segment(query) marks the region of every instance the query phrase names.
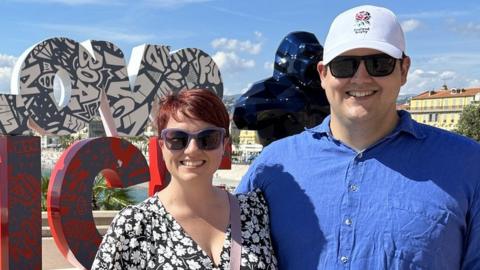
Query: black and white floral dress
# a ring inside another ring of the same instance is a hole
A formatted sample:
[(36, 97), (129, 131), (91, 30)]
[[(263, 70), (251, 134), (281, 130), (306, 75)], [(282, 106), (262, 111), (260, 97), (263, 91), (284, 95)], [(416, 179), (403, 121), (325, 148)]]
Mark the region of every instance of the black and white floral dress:
[[(186, 269), (229, 269), (229, 261), (231, 234), (229, 225), (227, 229), (226, 236), (221, 254), (221, 260), (218, 266), (214, 265), (210, 257), (192, 239), (166, 210), (156, 194), (138, 205), (126, 207), (115, 217), (100, 246), (91, 269)], [(257, 190), (249, 193), (236, 195), (240, 203), (242, 239), (241, 269), (277, 269), (277, 264), (271, 242), (269, 228), (268, 208), (261, 191)]]

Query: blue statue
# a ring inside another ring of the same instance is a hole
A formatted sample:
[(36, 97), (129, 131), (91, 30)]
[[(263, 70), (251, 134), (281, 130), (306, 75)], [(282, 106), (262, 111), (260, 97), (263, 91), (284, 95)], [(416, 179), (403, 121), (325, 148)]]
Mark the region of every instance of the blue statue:
[(261, 144), (265, 146), (278, 139), (301, 132), (306, 127), (312, 127), (320, 123), (329, 113), (329, 105), (325, 95), (325, 91), (321, 88), (319, 76), (316, 69), (317, 63), (323, 59), (323, 48), (313, 34), (308, 32), (292, 32), (283, 39), (278, 48), (275, 57), (273, 76), (264, 80), (259, 81), (252, 85), (250, 89), (237, 100), (235, 104), (233, 119), (239, 129), (257, 130)]

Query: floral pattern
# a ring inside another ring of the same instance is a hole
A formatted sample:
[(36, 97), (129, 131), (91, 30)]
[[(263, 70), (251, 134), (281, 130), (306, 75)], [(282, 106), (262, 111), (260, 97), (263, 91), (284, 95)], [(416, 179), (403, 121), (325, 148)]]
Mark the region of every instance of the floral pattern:
[[(137, 205), (128, 207), (124, 209), (115, 217), (100, 246), (93, 264), (92, 269), (208, 269), (229, 269), (231, 235), (230, 226), (227, 227), (226, 238), (220, 256), (221, 260), (218, 266), (214, 265), (210, 257), (202, 250), (165, 209), (156, 195)], [(269, 227), (268, 208), (260, 189), (249, 193), (236, 195), (240, 203), (242, 240), (241, 269), (277, 269), (277, 263), (273, 250), (270, 237)]]

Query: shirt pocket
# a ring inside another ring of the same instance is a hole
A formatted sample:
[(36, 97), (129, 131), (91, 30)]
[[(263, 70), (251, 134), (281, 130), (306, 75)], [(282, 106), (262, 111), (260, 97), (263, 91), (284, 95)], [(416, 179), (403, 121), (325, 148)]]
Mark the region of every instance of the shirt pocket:
[(438, 258), (438, 252), (445, 249), (446, 243), (444, 238), (451, 213), (446, 209), (432, 202), (406, 198), (388, 198), (388, 220), (387, 225), (384, 230), (384, 245), (386, 253), (390, 255), (392, 267), (394, 265), (400, 269), (409, 269), (412, 267), (416, 269), (442, 269), (441, 262), (443, 258)]
[(431, 242), (447, 225), (450, 214), (448, 210), (427, 201), (414, 200), (407, 198), (403, 199), (389, 199), (388, 203), (391, 226), (390, 228), (392, 232), (408, 239), (417, 240), (421, 245), (421, 242)]

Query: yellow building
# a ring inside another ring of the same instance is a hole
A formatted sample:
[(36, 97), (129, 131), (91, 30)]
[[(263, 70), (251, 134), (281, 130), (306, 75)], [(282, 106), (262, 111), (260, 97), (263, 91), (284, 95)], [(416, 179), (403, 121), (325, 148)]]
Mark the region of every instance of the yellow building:
[(257, 131), (253, 130), (240, 130), (239, 139), (239, 143), (240, 145), (245, 144), (259, 144), (259, 141), (257, 135)]
[(445, 87), (446, 89), (424, 92), (412, 98), (409, 103), (409, 111), (411, 114), (413, 119), (420, 123), (424, 123), (433, 126), (448, 130), (452, 130), (456, 128), (459, 119), (464, 107), (474, 102), (480, 102), (480, 88), (458, 89), (455, 88), (449, 89)]

